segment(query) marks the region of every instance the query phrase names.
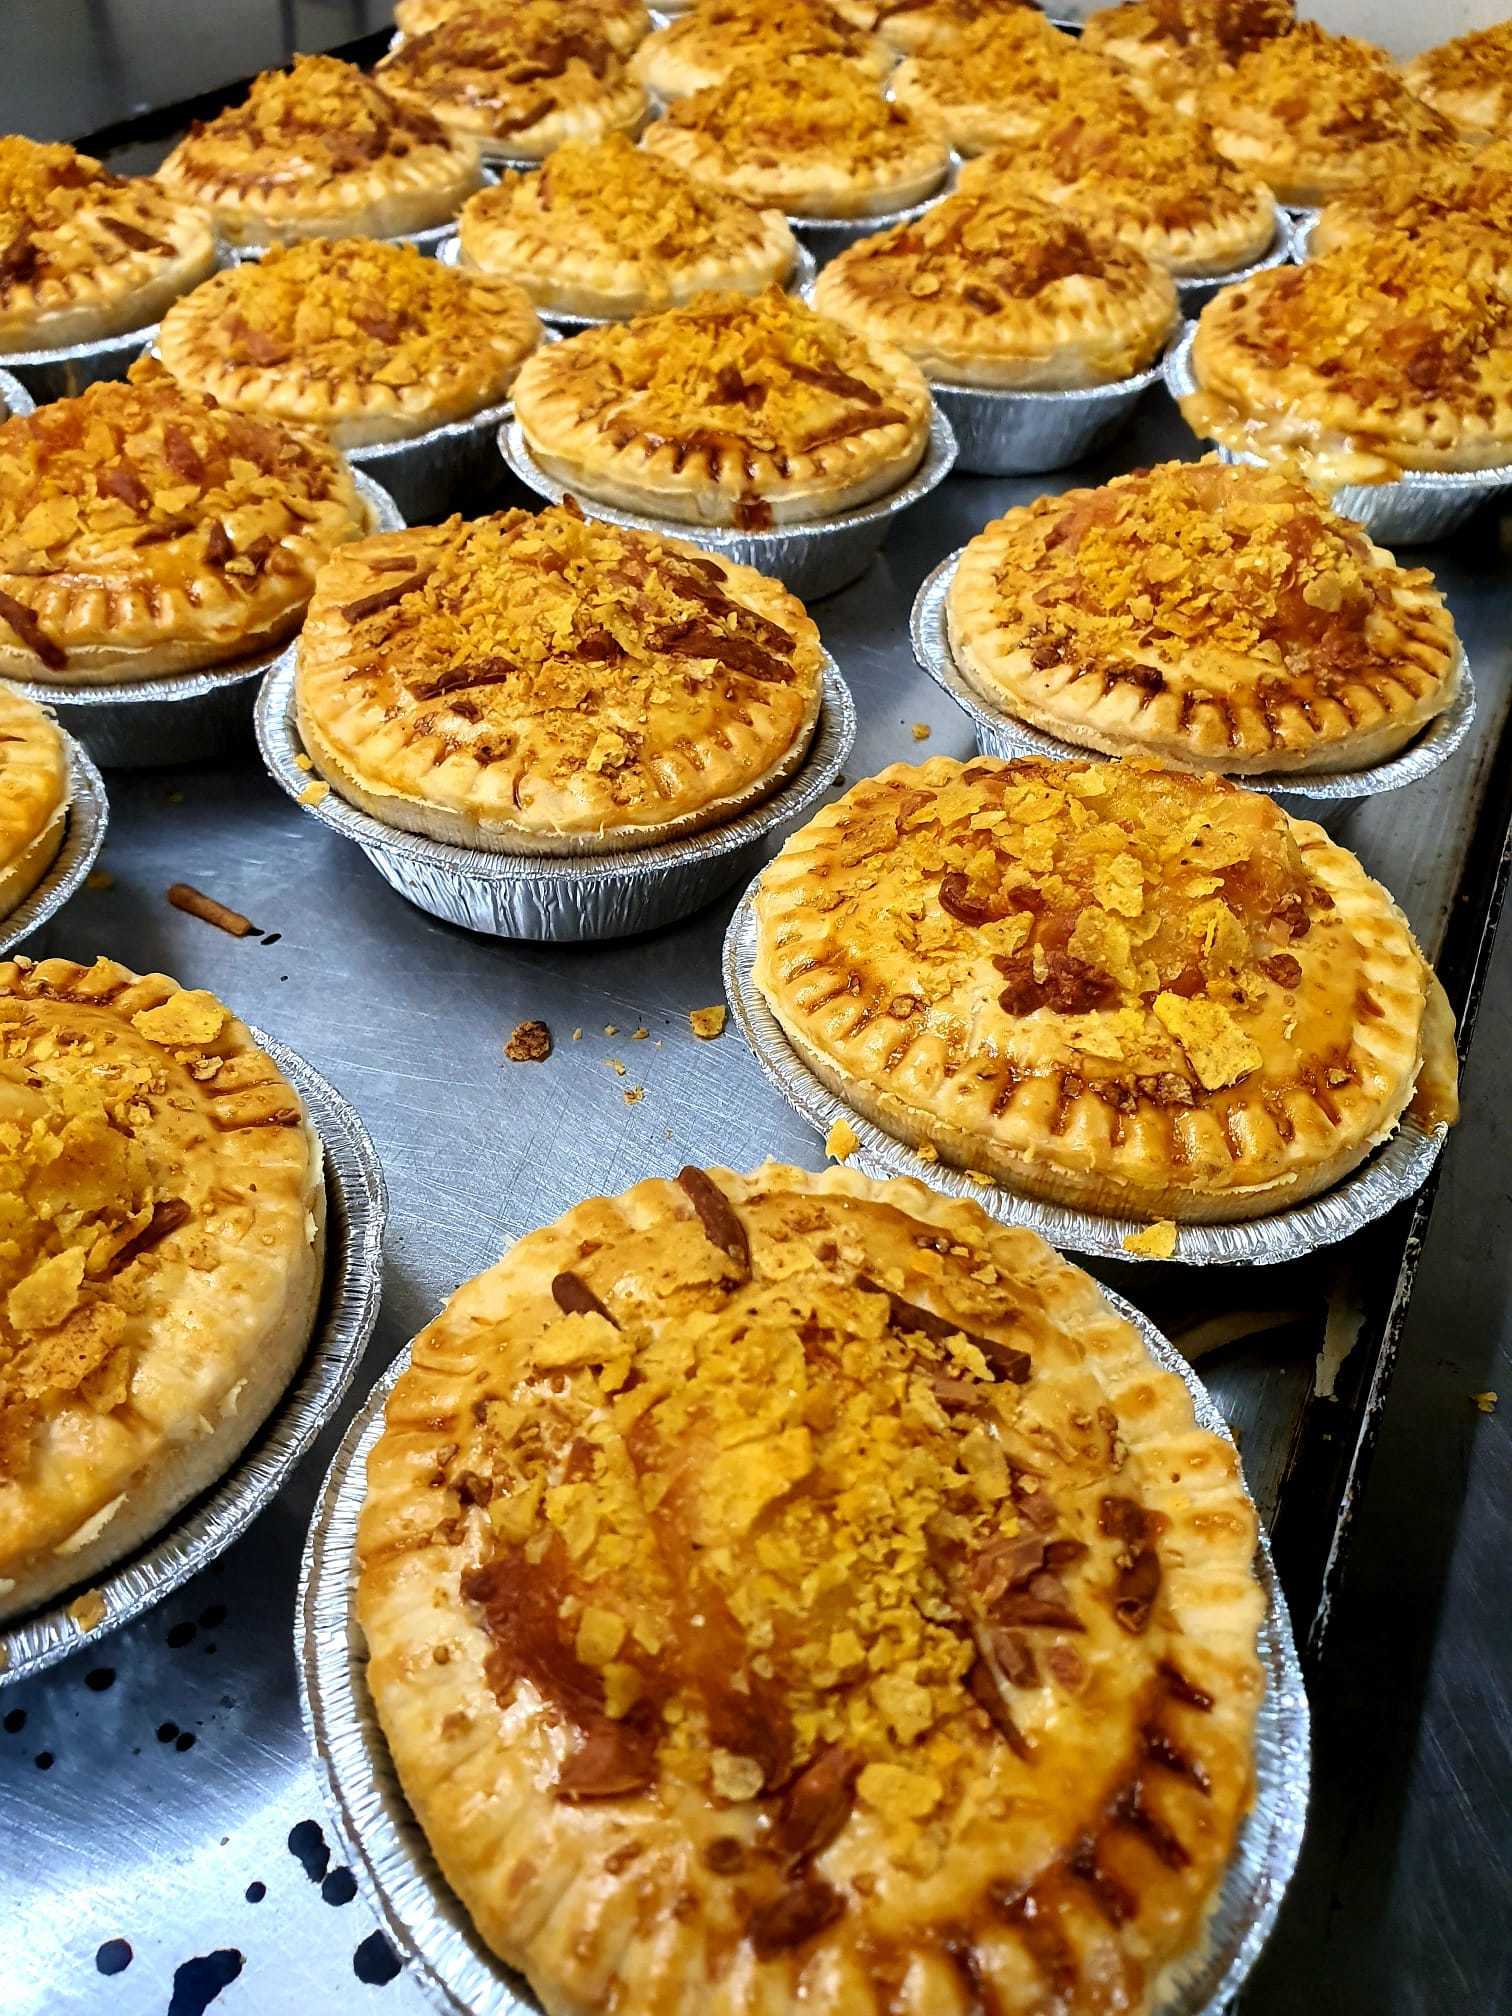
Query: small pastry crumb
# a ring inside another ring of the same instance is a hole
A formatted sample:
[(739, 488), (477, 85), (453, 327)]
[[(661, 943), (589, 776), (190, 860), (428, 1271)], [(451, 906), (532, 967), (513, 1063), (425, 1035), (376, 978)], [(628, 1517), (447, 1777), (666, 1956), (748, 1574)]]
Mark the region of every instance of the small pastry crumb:
[(624, 1091), (622, 1096), (627, 1107), (633, 1106), (641, 1102), (645, 1096), (645, 1087), (630, 1087)]
[(833, 1123), (825, 1138), (825, 1151), (828, 1158), (842, 1162), (848, 1159), (860, 1145), (859, 1137), (847, 1121), (842, 1118)]
[(115, 885), (115, 877), (111, 872), (102, 868), (95, 868), (86, 878), (86, 887), (92, 890), (108, 890)]
[(582, 1039), (583, 1031), (581, 1026), (574, 1028), (571, 1040), (576, 1043)]
[(612, 1057), (604, 1060), (608, 1067), (620, 1077), (624, 1077), (627, 1073), (627, 1068), (621, 1060)]
[(1488, 1416), (1494, 1413), (1499, 1397), (1498, 1393), (1494, 1390), (1489, 1390), (1472, 1395), (1473, 1402), (1481, 1413)]
[(607, 1023), (603, 1029), (603, 1034), (607, 1037), (614, 1037), (618, 1032), (618, 1025), (611, 1023)]
[(988, 1173), (969, 1168), (964, 1172), (970, 1182), (980, 1187), (986, 1187), (992, 1184), (993, 1179)]
[(643, 1025), (636, 1028), (632, 1033), (632, 1040), (636, 1042), (646, 1040), (649, 1036), (649, 1029)]
[(1121, 1242), (1124, 1249), (1130, 1253), (1144, 1257), (1163, 1259), (1171, 1258), (1176, 1251), (1178, 1232), (1176, 1224), (1168, 1219), (1153, 1223), (1139, 1231), (1125, 1235)]
[(318, 805), (329, 795), (331, 786), (323, 780), (313, 781), (299, 793), (299, 803), (308, 806)]
[(924, 1142), (919, 1145), (915, 1152), (919, 1160), (928, 1164), (939, 1163), (939, 1154), (937, 1148), (931, 1142)]
[(932, 732), (928, 723), (917, 721), (912, 724), (911, 733), (914, 740), (920, 742), (928, 741)]
[(102, 1592), (98, 1589), (92, 1589), (83, 1593), (67, 1606), (67, 1614), (80, 1632), (86, 1634), (99, 1626), (106, 1616), (107, 1608)]
[(542, 1021), (533, 1019), (519, 1022), (505, 1045), (505, 1057), (514, 1062), (542, 1062), (552, 1053), (553, 1041), (549, 1027)]
[(693, 1034), (698, 1039), (707, 1041), (716, 1039), (722, 1034), (727, 1018), (727, 1010), (724, 1004), (689, 1011), (688, 1017)]
[(305, 772), (313, 771), (313, 762), (306, 753), (301, 752), (295, 756), (294, 761), (296, 767)]
[(170, 886), (165, 895), (170, 905), (235, 937), (243, 938), (254, 933), (257, 928), (249, 918), (189, 884), (180, 882)]

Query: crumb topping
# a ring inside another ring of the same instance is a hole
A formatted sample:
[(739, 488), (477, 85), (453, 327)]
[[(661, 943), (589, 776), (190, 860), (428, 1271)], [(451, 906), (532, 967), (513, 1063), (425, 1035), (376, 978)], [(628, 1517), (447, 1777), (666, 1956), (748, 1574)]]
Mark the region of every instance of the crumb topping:
[(1087, 22), (1087, 33), (1094, 46), (1125, 41), (1170, 45), (1173, 49), (1199, 51), (1221, 64), (1231, 64), (1244, 54), (1292, 31), (1296, 21), (1294, 0), (1126, 0), (1124, 4), (1096, 11)]
[(1038, 12), (1033, 0), (838, 0), (840, 11), (863, 27), (917, 47), (927, 47), (953, 39), (963, 31), (980, 26), (988, 28), (1015, 21), (1023, 15)]
[(945, 108), (999, 103), (1016, 125), (1024, 123), (1028, 107), (1064, 105), (1068, 111), (1126, 95), (1120, 79), (1107, 65), (1080, 47), (1077, 40), (1048, 26), (1036, 9), (1017, 6), (1005, 14), (986, 16), (909, 60), (899, 74), (910, 98)]
[(0, 305), (21, 289), (38, 290), (50, 280), (87, 269), (92, 272), (146, 254), (174, 257), (173, 233), (182, 225), (184, 210), (148, 178), (121, 178), (67, 145), (38, 143), (17, 135), (0, 135)]
[(1299, 22), (1290, 33), (1263, 42), (1239, 58), (1232, 71), (1215, 79), (1203, 94), (1199, 110), (1216, 126), (1232, 124), (1236, 131), (1252, 131), (1257, 123), (1275, 122), (1285, 129), (1298, 148), (1321, 148), (1332, 156), (1363, 148), (1411, 147), (1425, 151), (1458, 145), (1453, 126), (1413, 93), (1385, 52), (1368, 42), (1332, 34), (1311, 22)]
[(561, 104), (600, 97), (606, 87), (625, 83), (625, 62), (599, 19), (579, 9), (561, 7), (558, 0), (520, 0), (505, 11), (465, 10), (449, 16), (432, 29), (407, 39), (381, 64), (381, 74), (399, 90), (415, 90), (433, 101), (486, 114), (489, 133), (500, 140), (536, 126)]
[(878, 57), (879, 45), (871, 35), (852, 24), (824, 0), (703, 0), (691, 13), (671, 21), (646, 47), (673, 55), (685, 52), (695, 63), (716, 62), (725, 74), (744, 64), (804, 57), (844, 59), (878, 73), (887, 66)]
[(1504, 21), (1466, 34), (1425, 52), (1413, 62), (1414, 81), (1431, 101), (1437, 91), (1475, 90), (1489, 85), (1505, 89), (1512, 85), (1512, 21)]
[(879, 86), (854, 64), (830, 58), (794, 57), (779, 69), (751, 69), (672, 104), (662, 116), (666, 126), (698, 133), (724, 150), (737, 163), (776, 167), (809, 158), (830, 166), (840, 161), (856, 172), (883, 170), (916, 154), (926, 135), (911, 114), (883, 97)]
[(1385, 225), (1409, 234), (1442, 227), (1491, 233), (1504, 264), (1506, 244), (1512, 240), (1512, 139), (1491, 142), (1482, 148), (1404, 157), (1388, 165), (1364, 187), (1329, 204), (1325, 213), (1330, 223)]

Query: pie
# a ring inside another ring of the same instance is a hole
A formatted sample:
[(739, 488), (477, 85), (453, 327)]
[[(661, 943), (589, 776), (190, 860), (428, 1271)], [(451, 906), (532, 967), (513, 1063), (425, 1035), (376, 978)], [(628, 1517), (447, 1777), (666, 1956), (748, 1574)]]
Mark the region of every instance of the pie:
[(0, 1618), (17, 1616), (127, 1555), (226, 1470), (279, 1401), (303, 1355), (314, 1323), (323, 1267), (324, 1195), (321, 1146), (297, 1096), (242, 1024), (211, 994), (113, 964), (18, 958), (0, 965)]
[(348, 547), (323, 570), (299, 646), (296, 691), (299, 732), (318, 769), (342, 795), (385, 823), (451, 843), (509, 853), (597, 852), (659, 842), (721, 821), (775, 790), (803, 761), (817, 720), (824, 660), (816, 629), (800, 602), (776, 581), (683, 543), (585, 520), (575, 504), (377, 536)]
[(884, 98), (877, 83), (850, 61), (796, 55), (778, 67), (741, 71), (725, 82), (676, 101), (645, 131), (644, 147), (697, 178), (762, 207), (776, 207), (799, 219), (863, 217), (905, 208), (929, 196), (943, 183), (949, 168), (949, 147), (900, 104)]
[(504, 11), (470, 10), (448, 16), (436, 28), (405, 40), (376, 67), (382, 82), (419, 103), (456, 136), (481, 146), (485, 153), (538, 160), (566, 140), (638, 128), (648, 108), (645, 93), (626, 68), (625, 58), (608, 28), (594, 12), (556, 0), (519, 0)]
[(359, 239), (324, 239), (269, 250), (263, 258), (222, 272), (169, 310), (158, 335), (158, 355), (181, 386), (232, 411), (321, 429), (342, 449), (411, 437), (503, 402), (524, 358), (540, 339), (540, 326), (527, 295), (510, 281), (457, 270), (425, 257), (414, 246)]
[(853, 23), (876, 34), (905, 54), (943, 46), (964, 32), (979, 27), (987, 28), (1037, 11), (1034, 0), (833, 0), (836, 10)]
[(318, 568), (336, 546), (368, 531), (368, 514), (349, 469), (334, 448), (314, 433), (239, 415), (176, 385), (158, 363), (139, 359), (127, 380), (92, 384), (80, 397), (57, 401), (0, 424), (0, 676), (72, 685), (139, 680), (208, 666), (272, 648), (298, 628)]
[(1394, 232), (1350, 242), (1298, 268), (1273, 269), (1222, 292), (1201, 312), (1191, 360), (1199, 391), (1179, 401), (1190, 425), (1229, 448), (1274, 459), (1295, 458), (1326, 487), (1393, 480), (1405, 470), (1470, 470), (1512, 463), (1512, 300), (1480, 238), (1455, 229), (1425, 229), (1416, 240)]
[(1311, 22), (1301, 22), (1288, 34), (1261, 43), (1200, 91), (1197, 112), (1210, 125), (1215, 146), (1235, 163), (1266, 180), (1282, 203), (1304, 206), (1320, 204), (1345, 191), (1366, 188), (1405, 157), (1411, 162), (1456, 147), (1454, 127), (1412, 92), (1385, 52), (1364, 41), (1331, 34)]
[(845, 511), (900, 487), (923, 459), (933, 413), (929, 390), (916, 365), (893, 344), (866, 339), (771, 287), (758, 297), (705, 293), (683, 307), (591, 330), (538, 351), (523, 367), (514, 392), (517, 419), (529, 449), (543, 470), (570, 488), (629, 510), (683, 522), (761, 530)]
[(538, 170), (505, 173), (498, 186), (481, 191), (465, 205), (459, 224), (462, 264), (517, 284), (541, 310), (612, 319), (679, 304), (710, 288), (749, 293), (789, 280), (797, 257), (796, 239), (780, 210), (758, 210), (742, 199), (705, 184), (618, 134), (600, 140), (564, 143)]
[(1266, 794), (1144, 759), (1074, 762), (934, 759), (918, 768), (895, 764), (826, 807), (788, 842), (759, 884), (756, 983), (796, 1052), (826, 1085), (888, 1133), (1023, 1194), (1120, 1216), (1187, 1222), (1244, 1220), (1292, 1206), (1340, 1181), (1396, 1128), (1423, 1078), (1434, 1121), (1454, 1118), (1452, 1014), (1393, 899), (1319, 825), (1293, 820)]
[(1296, 23), (1294, 0), (1124, 0), (1124, 4), (1101, 8), (1085, 20), (1082, 46), (1121, 65), (1129, 74), (1130, 83), (1156, 109), (1193, 113), (1201, 88), (1230, 71), (1241, 56), (1290, 32)]
[(1512, 136), (1512, 21), (1503, 21), (1424, 52), (1407, 63), (1404, 74), (1408, 87), (1473, 140)]
[(205, 124), (196, 123), (157, 171), (157, 179), (173, 194), (210, 212), (220, 235), (233, 244), (263, 244), (322, 236), (400, 236), (449, 220), (482, 180), (477, 145), (442, 126), (423, 106), (401, 100), (355, 68), (329, 56), (298, 57), (291, 70), (266, 72), (253, 82), (246, 101)]
[(725, 82), (736, 69), (749, 66), (781, 66), (796, 56), (832, 57), (855, 63), (870, 77), (882, 79), (894, 64), (894, 52), (878, 37), (857, 28), (824, 0), (702, 0), (694, 10), (656, 31), (636, 51), (631, 70), (650, 89), (669, 99)]
[(902, 348), (931, 380), (1001, 389), (1056, 390), (1115, 382), (1145, 368), (1157, 357), (1178, 316), (1173, 280), (1143, 253), (1047, 204), (963, 193), (945, 199), (918, 218), (852, 245), (823, 269), (813, 291), (815, 307), (866, 337)]
[(949, 593), (948, 622), (952, 653), (967, 678), (992, 704), (1067, 741), (1116, 755), (1141, 751), (1200, 768), (1232, 773), (1359, 769), (1395, 754), (1451, 702), (1460, 681), (1461, 653), (1450, 614), (1428, 571), (1403, 568), (1290, 473), (1207, 460), (1121, 475), (1102, 487), (1044, 496), (990, 524), (964, 550)]
[(366, 1681), (409, 1805), (483, 1942), (526, 1977), (547, 2013), (899, 2016), (1151, 2008), (1163, 1970), (1195, 1949), (1255, 1791), (1254, 1724), (1266, 1681), (1255, 1647), (1266, 1604), (1253, 1568), (1258, 1526), (1231, 1443), (1196, 1425), (1190, 1394), (1085, 1275), (1028, 1232), (922, 1188), (768, 1164), (752, 1175), (696, 1168), (577, 1206), (462, 1288), (417, 1339), (369, 1462), (357, 1547), (356, 1619), (367, 1642)]
[(894, 100), (966, 155), (1012, 145), (1075, 113), (1095, 117), (1104, 99), (1126, 99), (1133, 96), (1120, 72), (1026, 7), (981, 22), (944, 45), (903, 61), (892, 78)]
[(65, 741), (55, 722), (39, 706), (10, 687), (0, 684), (0, 926), (29, 895), (54, 863), (64, 836), (70, 795), (69, 767)]
[[(620, 54), (629, 54), (651, 30), (650, 16), (640, 0), (570, 0), (575, 11), (588, 13)], [(402, 33), (413, 35), (427, 32), (458, 13), (478, 11), (510, 12), (516, 0), (398, 0), (393, 10), (395, 25)]]
[(208, 218), (169, 196), (149, 178), (121, 178), (67, 145), (38, 143), (17, 135), (0, 135), (0, 354), (59, 348), (151, 326), (168, 302), (212, 272), (216, 247)]
[(1512, 243), (1512, 142), (1511, 138), (1422, 160), (1406, 158), (1394, 173), (1385, 173), (1368, 187), (1334, 199), (1323, 209), (1310, 234), (1309, 253), (1316, 257), (1342, 244), (1386, 230), (1415, 236), (1448, 228), (1472, 232), (1491, 255), (1505, 283), (1512, 275), (1512, 261), (1506, 248)]
[(1276, 237), (1278, 212), (1267, 186), (1220, 155), (1198, 123), (1153, 111), (1135, 97), (1103, 94), (1089, 110), (1071, 109), (1003, 151), (965, 162), (956, 182), (960, 192), (990, 194), (1000, 190), (1060, 207), (1089, 228), (1114, 236), (1181, 278), (1210, 277), (1243, 268), (1266, 256)]

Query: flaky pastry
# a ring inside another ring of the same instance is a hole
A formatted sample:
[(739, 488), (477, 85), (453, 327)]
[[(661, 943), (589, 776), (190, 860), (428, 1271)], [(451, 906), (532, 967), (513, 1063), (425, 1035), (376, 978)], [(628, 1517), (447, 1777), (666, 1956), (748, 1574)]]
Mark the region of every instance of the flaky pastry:
[(679, 521), (759, 530), (845, 511), (899, 487), (919, 464), (928, 442), (933, 402), (917, 367), (898, 347), (863, 337), (772, 288), (757, 297), (703, 294), (684, 307), (589, 331), (538, 351), (522, 369), (515, 391), (516, 414), (527, 444), (543, 470), (567, 486), (621, 507)]
[(1473, 234), (1481, 251), (1495, 269), (1503, 288), (1512, 283), (1512, 138), (1427, 158), (1405, 157), (1394, 171), (1382, 174), (1367, 187), (1337, 198), (1324, 207), (1310, 232), (1309, 255), (1318, 256), (1343, 244), (1388, 230), (1414, 237), (1448, 228)]
[(632, 58), (632, 73), (663, 98), (679, 97), (724, 82), (736, 69), (753, 66), (782, 66), (796, 56), (832, 57), (854, 63), (868, 75), (880, 79), (890, 70), (896, 57), (885, 42), (848, 22), (827, 0), (701, 0), (695, 9), (651, 34)]
[(298, 1097), (242, 1024), (210, 994), (112, 963), (0, 962), (0, 1618), (19, 1614), (129, 1553), (225, 1471), (280, 1399), (304, 1352), (315, 1318), (323, 1261), (324, 1195), (321, 1147)]
[(958, 665), (989, 702), (1067, 741), (1113, 754), (1138, 752), (1227, 773), (1359, 769), (1397, 752), (1452, 701), (1460, 680), (1461, 654), (1450, 613), (1427, 570), (1401, 568), (1355, 524), (1334, 514), (1308, 486), (1286, 473), (1208, 460), (1134, 472), (1097, 488), (1044, 496), (987, 526), (964, 550), (947, 600), (950, 644)]
[(24, 901), (53, 864), (65, 835), (70, 793), (69, 762), (63, 737), (54, 720), (30, 699), (0, 683), (0, 925)]
[(210, 212), (221, 235), (235, 245), (255, 245), (320, 236), (397, 236), (446, 222), (482, 180), (476, 144), (448, 131), (421, 106), (400, 100), (358, 70), (330, 56), (299, 57), (288, 72), (266, 72), (254, 80), (245, 102), (192, 129), (157, 171), (157, 179), (173, 194)]
[[(620, 54), (629, 54), (651, 30), (650, 16), (640, 0), (568, 0), (573, 11), (587, 13)], [(411, 35), (427, 32), (458, 13), (482, 11), (512, 12), (517, 0), (398, 0), (393, 10), (396, 29)]]
[(1472, 140), (1512, 136), (1512, 21), (1505, 21), (1467, 34), (1418, 55), (1406, 65), (1404, 74), (1408, 87)]
[(464, 1287), (416, 1341), (368, 1466), (355, 1611), (367, 1645), (366, 1679), (408, 1802), (483, 1941), (527, 1977), (549, 2016), (615, 2007), (623, 2015), (930, 2016), (1148, 2013), (1164, 1969), (1195, 1947), (1254, 1791), (1253, 1724), (1265, 1683), (1255, 1646), (1266, 1604), (1253, 1570), (1257, 1525), (1232, 1445), (1195, 1425), (1191, 1396), (1089, 1279), (1036, 1237), (910, 1184), (768, 1165), (751, 1175), (696, 1168), (577, 1206)]
[(981, 21), (944, 45), (903, 61), (891, 81), (893, 98), (962, 153), (974, 154), (1014, 143), (1076, 112), (1095, 117), (1099, 103), (1133, 96), (1117, 68), (1082, 49), (1076, 40), (1051, 27), (1038, 13), (1027, 7)]
[(1391, 897), (1317, 825), (1293, 820), (1264, 793), (1139, 759), (1075, 762), (935, 759), (917, 768), (899, 764), (855, 786), (791, 838), (758, 887), (756, 982), (795, 1050), (826, 1085), (890, 1134), (1028, 1195), (1118, 1215), (1189, 1222), (1242, 1220), (1289, 1207), (1336, 1184), (1394, 1131), (1423, 1077), (1435, 1122), (1455, 1117), (1452, 1018), (1442, 991)]
[(1194, 113), (1201, 88), (1230, 70), (1239, 57), (1294, 28), (1295, 0), (1124, 0), (1124, 4), (1100, 8), (1085, 19), (1082, 46), (1115, 62), (1128, 73), (1131, 85), (1155, 109)]
[(816, 629), (800, 602), (776, 581), (687, 545), (587, 520), (566, 506), (375, 537), (347, 548), (323, 570), (299, 647), (296, 694), (300, 734), (318, 769), (347, 798), (386, 823), (453, 843), (503, 852), (594, 852), (659, 842), (716, 823), (771, 793), (804, 759), (817, 718), (823, 660)]
[(424, 257), (415, 247), (361, 239), (325, 239), (268, 251), (263, 258), (222, 272), (172, 308), (159, 329), (158, 354), (178, 383), (232, 411), (321, 428), (342, 449), (407, 438), (498, 404), (505, 398), (521, 363), (540, 338), (540, 324), (526, 295), (510, 281), (463, 272)]
[(896, 49), (908, 54), (945, 45), (967, 30), (999, 24), (1036, 11), (1035, 0), (833, 0), (836, 10), (853, 23), (882, 37)]

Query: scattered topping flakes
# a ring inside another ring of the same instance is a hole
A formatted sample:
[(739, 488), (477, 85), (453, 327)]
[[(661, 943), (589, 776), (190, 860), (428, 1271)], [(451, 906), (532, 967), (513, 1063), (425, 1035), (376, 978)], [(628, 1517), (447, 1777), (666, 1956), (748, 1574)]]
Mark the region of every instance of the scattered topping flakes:
[(253, 934), (257, 928), (247, 917), (186, 883), (179, 882), (169, 886), (166, 899), (172, 906), (239, 938)]
[(581, 1041), (583, 1034), (583, 1030), (581, 1026), (573, 1028), (571, 1041), (576, 1042)]
[(710, 1778), (715, 1795), (723, 1800), (736, 1803), (756, 1798), (763, 1789), (765, 1774), (763, 1767), (757, 1760), (717, 1748), (710, 1755)]
[(132, 1026), (148, 1040), (168, 1046), (202, 1046), (215, 1040), (225, 1025), (228, 1012), (215, 997), (205, 990), (180, 989), (154, 1008), (140, 1010), (131, 1017)]
[(722, 1034), (726, 1024), (728, 1011), (725, 1005), (720, 1004), (690, 1011), (688, 1018), (694, 1037), (704, 1041), (714, 1040)]
[(318, 780), (311, 783), (300, 792), (298, 802), (311, 807), (318, 805), (330, 794), (331, 787), (326, 781)]
[(939, 1802), (944, 1788), (935, 1776), (890, 1763), (874, 1762), (864, 1766), (857, 1781), (857, 1792), (862, 1800), (895, 1824), (916, 1822), (927, 1817)]
[(1473, 1394), (1472, 1398), (1475, 1405), (1481, 1413), (1488, 1416), (1494, 1413), (1498, 1402), (1499, 1396), (1495, 1389)]
[(1257, 1044), (1240, 1028), (1232, 1014), (1220, 1003), (1200, 997), (1189, 999), (1165, 991), (1156, 996), (1152, 1009), (1157, 1020), (1180, 1042), (1202, 1087), (1212, 1091), (1236, 1083), (1264, 1063), (1263, 1054)]
[(603, 1033), (604, 1035), (611, 1038), (618, 1033), (618, 1025), (611, 1023), (604, 1024)]
[(632, 1033), (632, 1041), (641, 1041), (646, 1040), (649, 1036), (649, 1029), (643, 1025), (636, 1028)]
[(612, 1057), (604, 1060), (607, 1067), (621, 1077), (627, 1076), (627, 1068), (621, 1060)]
[(542, 1062), (551, 1054), (553, 1043), (549, 1027), (541, 1020), (526, 1020), (518, 1023), (505, 1046), (505, 1057), (514, 1062)]
[(91, 1589), (73, 1600), (67, 1607), (67, 1613), (78, 1630), (86, 1634), (96, 1628), (104, 1621), (107, 1611), (105, 1598), (99, 1589)]
[(929, 740), (932, 732), (928, 723), (917, 721), (911, 725), (911, 735), (916, 742), (923, 742)]
[(645, 1096), (645, 1088), (641, 1086), (626, 1089), (623, 1094), (624, 1101), (627, 1106), (633, 1106), (641, 1102)]
[(1121, 1242), (1124, 1249), (1132, 1254), (1158, 1259), (1169, 1259), (1175, 1254), (1178, 1238), (1178, 1228), (1172, 1220), (1162, 1220), (1153, 1223), (1137, 1232), (1126, 1234)]
[(859, 1137), (851, 1125), (842, 1118), (837, 1118), (825, 1137), (825, 1154), (831, 1159), (843, 1162), (855, 1153), (860, 1144)]

